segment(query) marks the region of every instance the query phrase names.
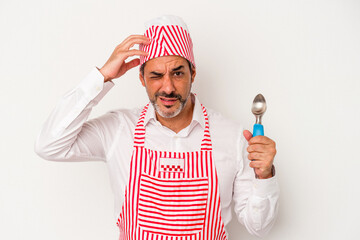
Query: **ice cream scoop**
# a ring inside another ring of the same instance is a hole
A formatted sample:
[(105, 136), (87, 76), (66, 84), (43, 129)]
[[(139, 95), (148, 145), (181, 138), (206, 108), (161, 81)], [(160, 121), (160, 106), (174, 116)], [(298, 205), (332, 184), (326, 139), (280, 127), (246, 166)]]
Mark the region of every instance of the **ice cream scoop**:
[(267, 108), (266, 102), (264, 97), (262, 94), (258, 94), (254, 99), (253, 101), (252, 108), (252, 113), (255, 115), (256, 119), (256, 123), (254, 124), (253, 131), (253, 137), (260, 135), (264, 136), (264, 129), (262, 123), (262, 117), (265, 112)]

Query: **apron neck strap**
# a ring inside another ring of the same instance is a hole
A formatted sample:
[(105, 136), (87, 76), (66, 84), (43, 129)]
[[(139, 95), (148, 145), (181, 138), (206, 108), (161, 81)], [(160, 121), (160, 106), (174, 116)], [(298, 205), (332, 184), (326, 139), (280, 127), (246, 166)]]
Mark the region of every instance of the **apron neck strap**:
[(204, 133), (201, 145), (201, 150), (212, 150), (212, 146), (210, 134), (209, 123), (208, 115), (205, 107), (201, 104), (201, 105), (203, 112), (205, 122), (205, 126)]
[[(134, 136), (134, 147), (144, 147), (145, 143), (145, 131), (146, 133), (144, 122), (145, 116), (147, 112), (150, 103), (148, 103), (143, 109), (141, 113), (135, 129)], [(205, 107), (201, 104), (205, 122), (205, 126), (204, 133), (201, 145), (201, 150), (208, 150), (206, 151), (212, 150), (212, 146), (209, 127), (209, 121), (207, 112)]]

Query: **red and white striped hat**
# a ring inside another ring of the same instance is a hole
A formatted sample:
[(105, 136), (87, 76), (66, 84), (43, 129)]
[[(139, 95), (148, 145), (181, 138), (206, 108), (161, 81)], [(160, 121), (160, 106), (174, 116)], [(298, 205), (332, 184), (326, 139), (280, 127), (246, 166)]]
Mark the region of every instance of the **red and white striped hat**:
[(146, 29), (144, 35), (148, 37), (151, 41), (149, 45), (144, 45), (140, 44), (139, 49), (146, 52), (150, 52), (148, 56), (140, 56), (140, 66), (147, 61), (151, 59), (163, 56), (175, 55), (183, 57), (191, 62), (195, 66), (192, 41), (189, 32), (185, 23), (180, 17), (168, 15), (166, 15), (156, 18), (145, 23)]

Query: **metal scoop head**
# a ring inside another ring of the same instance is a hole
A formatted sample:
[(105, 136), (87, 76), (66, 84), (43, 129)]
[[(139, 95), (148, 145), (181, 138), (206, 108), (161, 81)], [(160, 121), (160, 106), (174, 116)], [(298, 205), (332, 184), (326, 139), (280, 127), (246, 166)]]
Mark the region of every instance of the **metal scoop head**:
[(253, 101), (252, 108), (252, 112), (255, 116), (256, 118), (256, 122), (257, 124), (261, 124), (262, 116), (265, 112), (267, 108), (266, 101), (263, 95), (262, 94), (258, 94), (254, 99)]

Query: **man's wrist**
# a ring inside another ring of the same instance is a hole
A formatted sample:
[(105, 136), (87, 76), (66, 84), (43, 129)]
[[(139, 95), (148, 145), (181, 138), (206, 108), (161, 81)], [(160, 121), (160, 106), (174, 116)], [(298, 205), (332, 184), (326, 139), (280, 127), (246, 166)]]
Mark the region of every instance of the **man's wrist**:
[(258, 179), (267, 179), (271, 178), (275, 176), (275, 168), (273, 164), (272, 166), (269, 174), (263, 177), (259, 176)]
[(111, 79), (107, 77), (104, 73), (102, 69), (100, 69), (97, 67), (96, 67), (101, 74), (102, 74), (104, 78), (104, 82), (110, 81)]

